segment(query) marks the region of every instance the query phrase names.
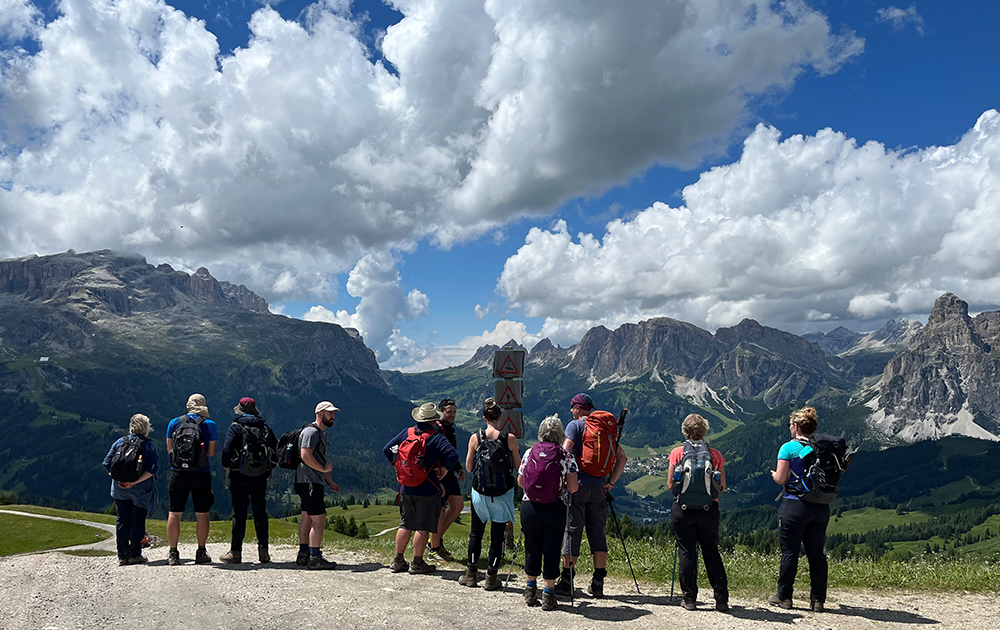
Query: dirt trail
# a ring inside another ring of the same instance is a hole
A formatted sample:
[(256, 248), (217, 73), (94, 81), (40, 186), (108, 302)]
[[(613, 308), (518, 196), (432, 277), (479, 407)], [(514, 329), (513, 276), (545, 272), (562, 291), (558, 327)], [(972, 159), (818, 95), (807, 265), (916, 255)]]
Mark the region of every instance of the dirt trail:
[[(551, 613), (523, 606), (521, 577), (515, 576), (507, 592), (490, 592), (458, 586), (459, 565), (449, 565), (428, 576), (397, 575), (361, 556), (344, 552), (329, 555), (342, 564), (333, 572), (310, 572), (294, 565), (295, 546), (273, 547), (270, 565), (193, 565), (193, 545), (181, 546), (183, 566), (167, 567), (165, 547), (147, 550), (149, 565), (119, 567), (115, 557), (80, 557), (57, 553), (0, 558), (0, 629), (141, 628), (230, 629), (327, 628), (386, 628), (442, 630), (448, 628), (496, 627), (506, 629), (537, 628), (643, 628), (741, 629), (763, 628), (765, 623), (794, 624), (795, 628), (824, 629), (913, 628), (921, 626), (976, 630), (1000, 628), (1000, 608), (993, 596), (832, 592), (826, 613), (771, 608), (759, 600), (734, 599), (731, 614), (716, 613), (703, 594), (700, 611), (684, 611), (665, 589), (647, 584), (637, 596), (625, 582), (607, 584), (608, 598), (599, 601), (581, 594), (571, 609), (567, 602)], [(210, 554), (217, 559), (229, 546), (209, 545)], [(247, 557), (255, 552), (247, 545)]]

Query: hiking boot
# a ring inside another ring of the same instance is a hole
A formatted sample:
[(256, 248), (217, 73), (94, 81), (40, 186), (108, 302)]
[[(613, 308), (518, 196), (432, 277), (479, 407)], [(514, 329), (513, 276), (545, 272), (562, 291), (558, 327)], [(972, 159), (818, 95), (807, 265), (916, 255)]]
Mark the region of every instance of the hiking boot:
[(528, 607), (535, 607), (541, 605), (541, 603), (538, 598), (538, 590), (537, 586), (533, 587), (526, 587), (524, 593), (524, 598), (525, 602)]
[(224, 563), (231, 564), (238, 564), (242, 562), (242, 554), (241, 550), (232, 550), (220, 557), (220, 561)]
[(810, 607), (810, 611), (821, 613), (825, 611), (824, 602), (817, 601), (815, 600), (811, 600)]
[(181, 565), (181, 563), (178, 549), (169, 549), (168, 555), (167, 564), (171, 566)]
[(309, 550), (299, 551), (297, 555), (295, 563), (299, 566), (307, 566), (309, 559)]
[(140, 544), (142, 548), (149, 548), (151, 545), (151, 541), (149, 536), (145, 534)]
[(467, 568), (464, 574), (459, 579), (459, 584), (468, 587), (475, 587), (478, 585), (479, 577), (477, 570)]
[(195, 564), (202, 564), (211, 563), (212, 559), (205, 548), (199, 548), (196, 553), (195, 560)]
[(720, 612), (730, 612), (730, 607), (728, 601), (724, 600), (716, 600), (715, 609)]
[(322, 554), (309, 557), (307, 566), (309, 570), (332, 570), (336, 568), (338, 563), (325, 559)]
[(416, 556), (409, 566), (408, 572), (411, 574), (428, 574), (434, 572), (437, 568), (435, 565), (425, 562), (422, 556)]
[(785, 609), (793, 609), (792, 599), (782, 599), (777, 595), (773, 595), (768, 598), (767, 602), (771, 605), (776, 606)]
[(148, 562), (148, 558), (140, 554), (140, 555), (128, 558), (128, 564), (131, 565), (144, 564)]
[(549, 611), (556, 610), (558, 606), (555, 593), (542, 592), (542, 611)]
[(684, 598), (681, 603), (682, 608), (689, 611), (693, 611), (697, 609), (697, 604), (696, 600), (692, 599)]
[(600, 599), (604, 597), (604, 582), (603, 578), (593, 577), (591, 582), (586, 592), (595, 598)]
[(487, 573), (485, 583), (483, 587), (485, 591), (493, 591), (500, 590), (502, 587), (498, 574)]
[(268, 547), (267, 545), (258, 545), (258, 553), (259, 563), (269, 563), (271, 560)]
[(401, 558), (398, 558), (393, 560), (389, 568), (394, 573), (408, 572), (410, 566), (408, 562)]
[(125, 566), (129, 565), (129, 557), (119, 556), (118, 560), (119, 566)]
[(454, 558), (450, 551), (447, 550), (442, 542), (440, 546), (433, 550), (440, 559), (445, 562), (455, 562)]
[(556, 583), (554, 590), (556, 595), (568, 597), (573, 596), (573, 588), (571, 584), (571, 579), (564, 576), (563, 574)]

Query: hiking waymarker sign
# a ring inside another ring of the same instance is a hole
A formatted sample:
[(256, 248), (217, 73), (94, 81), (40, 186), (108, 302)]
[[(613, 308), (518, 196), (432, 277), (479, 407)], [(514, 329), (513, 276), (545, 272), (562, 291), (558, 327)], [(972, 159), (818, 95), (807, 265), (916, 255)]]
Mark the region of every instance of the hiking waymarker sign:
[(508, 346), (502, 349), (495, 351), (493, 364), (494, 388), (494, 400), (503, 410), (500, 422), (500, 429), (512, 432), (519, 439), (524, 438), (523, 412), (519, 409), (523, 407), (523, 374), (525, 354), (525, 350)]

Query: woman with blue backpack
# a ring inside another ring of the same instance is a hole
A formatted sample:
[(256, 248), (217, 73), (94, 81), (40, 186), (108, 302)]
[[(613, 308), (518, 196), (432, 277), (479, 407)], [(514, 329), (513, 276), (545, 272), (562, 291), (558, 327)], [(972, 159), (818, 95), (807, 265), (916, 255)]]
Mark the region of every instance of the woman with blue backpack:
[(541, 604), (544, 611), (557, 609), (555, 590), (556, 579), (560, 576), (562, 563), (562, 546), (568, 517), (567, 510), (571, 494), (578, 491), (576, 458), (562, 447), (565, 440), (564, 428), (558, 416), (549, 416), (539, 424), (538, 441), (526, 454), (518, 471), (517, 483), (525, 490), (521, 505), (521, 527), (525, 542), (525, 569), (526, 575), (525, 602), (530, 607), (539, 606), (537, 579), (541, 574), (544, 581)]
[(792, 439), (779, 448), (776, 470), (770, 470), (773, 481), (783, 486), (782, 498), (778, 513), (778, 530), (781, 553), (777, 594), (770, 596), (767, 603), (786, 609), (792, 609), (793, 585), (797, 570), (800, 546), (804, 546), (810, 573), (810, 610), (823, 613), (828, 580), (828, 565), (824, 550), (827, 528), (830, 516), (829, 504), (802, 500), (808, 489), (801, 487), (801, 481), (805, 474), (805, 459), (814, 451), (808, 440), (818, 429), (816, 409), (808, 407), (792, 412), (789, 424), (789, 429)]
[(514, 492), (514, 471), (519, 468), (521, 461), (516, 434), (498, 429), (502, 410), (491, 397), (484, 402), (483, 415), (486, 427), (470, 437), (466, 461), (466, 468), (472, 476), (473, 483), (472, 500), (472, 519), (468, 550), (467, 569), (458, 581), (462, 586), (477, 587), (479, 577), (478, 564), (482, 549), (482, 542), (487, 522), (491, 522), (491, 537), (484, 591), (493, 591), (502, 588), (498, 574), (503, 552), (503, 545), (508, 521), (513, 524), (514, 516), (513, 496)]
[(120, 566), (147, 563), (147, 558), (141, 554), (141, 544), (144, 537), (147, 516), (156, 509), (158, 498), (154, 475), (158, 472), (158, 457), (154, 444), (147, 436), (152, 431), (149, 418), (142, 414), (135, 414), (129, 420), (129, 434), (116, 440), (103, 461), (103, 466), (112, 477), (111, 494), (117, 508), (116, 529), (117, 552)]

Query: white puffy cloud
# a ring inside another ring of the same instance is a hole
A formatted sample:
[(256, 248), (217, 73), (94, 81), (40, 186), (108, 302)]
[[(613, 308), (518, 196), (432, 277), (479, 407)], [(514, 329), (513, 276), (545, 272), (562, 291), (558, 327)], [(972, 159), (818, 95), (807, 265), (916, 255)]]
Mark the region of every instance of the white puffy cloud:
[(39, 27), (41, 12), (28, 0), (0, 0), (0, 44), (6, 40), (16, 42), (34, 35)]
[(347, 289), (351, 296), (361, 298), (354, 313), (341, 310), (333, 312), (322, 306), (312, 306), (302, 318), (310, 321), (323, 321), (357, 329), (364, 337), (366, 345), (374, 351), (381, 365), (390, 368), (406, 365), (423, 358), (422, 351), (409, 339), (395, 329), (395, 324), (403, 320), (411, 320), (429, 314), (429, 298), (417, 289), (406, 292), (401, 283), (401, 279), (393, 256), (383, 251), (364, 254), (349, 275)]
[(530, 317), (547, 317), (543, 330), (562, 331), (603, 322), (609, 325), (665, 314), (711, 328), (734, 324), (746, 317), (784, 326), (822, 319), (858, 320), (927, 312), (937, 296), (949, 290), (967, 299), (974, 308), (1000, 304), (1000, 142), (1000, 112), (988, 110), (955, 145), (912, 151), (891, 151), (875, 141), (859, 146), (854, 140), (827, 128), (810, 137), (794, 136), (781, 140), (779, 130), (761, 125), (746, 139), (739, 161), (711, 169), (683, 191), (684, 205), (675, 208), (658, 202), (629, 220), (610, 221), (602, 238), (589, 234), (571, 235), (565, 221), (548, 230), (533, 228), (517, 253), (507, 260), (497, 289)]
[(877, 10), (877, 17), (878, 21), (892, 24), (894, 30), (901, 30), (908, 25), (912, 25), (916, 32), (922, 36), (924, 33), (924, 19), (917, 11), (915, 4), (911, 4), (907, 9), (903, 9), (893, 6)]
[(64, 0), (54, 21), (37, 25), (37, 10), (25, 0), (2, 0), (3, 29), (37, 39), (38, 53), (4, 54), (0, 89), (0, 254), (13, 255), (106, 247), (131, 249), (186, 267), (209, 266), (218, 276), (255, 287), (271, 300), (332, 294), (328, 277), (348, 270), (367, 250), (408, 248), (427, 236), (443, 245), (485, 233), (520, 213), (550, 211), (563, 200), (619, 184), (654, 163), (691, 165), (728, 143), (755, 95), (789, 87), (806, 67), (829, 73), (861, 50), (863, 43), (851, 34), (833, 35), (824, 16), (798, 0), (774, 4), (743, 0), (629, 1), (399, 0), (392, 5), (405, 15), (381, 37), (382, 52), (399, 74), (389, 73), (372, 54), (346, 0), (316, 3), (291, 22), (266, 6), (253, 13), (247, 45), (223, 56), (207, 25), (158, 0)]

